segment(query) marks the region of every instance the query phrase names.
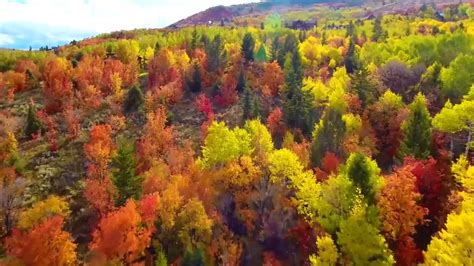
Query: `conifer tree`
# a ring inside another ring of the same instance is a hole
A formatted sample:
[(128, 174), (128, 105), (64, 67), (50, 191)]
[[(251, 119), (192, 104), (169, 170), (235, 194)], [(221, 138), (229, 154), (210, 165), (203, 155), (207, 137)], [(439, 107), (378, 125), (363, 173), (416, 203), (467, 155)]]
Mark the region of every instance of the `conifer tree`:
[(382, 19), (381, 17), (377, 17), (374, 22), (373, 33), (372, 37), (372, 41), (376, 42), (383, 37), (383, 31), (381, 23), (382, 25)]
[(138, 112), (142, 107), (144, 103), (144, 98), (143, 94), (141, 90), (138, 86), (134, 86), (129, 90), (126, 100), (125, 98), (123, 109), (124, 109), (124, 113), (127, 114)]
[(426, 105), (426, 99), (420, 92), (409, 106), (410, 113), (408, 118), (402, 126), (404, 138), (401, 144), (401, 155), (404, 157), (411, 155), (417, 159), (426, 159), (430, 155), (431, 139), (432, 134), (431, 125), (431, 118)]
[[(280, 45), (279, 38), (277, 35), (273, 40), (271, 50), (271, 60), (274, 61), (278, 61), (279, 55)], [(281, 67), (284, 64), (280, 64)]]
[(261, 62), (266, 62), (267, 60), (267, 54), (266, 49), (264, 44), (262, 43), (259, 48), (255, 56), (256, 61)]
[(368, 79), (369, 72), (365, 66), (363, 66), (355, 70), (355, 71), (352, 77), (352, 89), (358, 96), (361, 101), (364, 108), (368, 106), (374, 102), (375, 98), (374, 93), (375, 93), (375, 89)]
[(313, 132), (313, 141), (311, 145), (311, 161), (313, 167), (320, 167), (323, 159), (327, 152), (332, 152), (338, 156), (338, 158), (343, 158), (343, 153), (342, 142), (346, 129), (345, 123), (342, 119), (342, 114), (340, 110), (333, 108), (328, 108), (324, 113), (322, 118), (319, 123), (315, 128)]
[(242, 106), (243, 110), (243, 121), (247, 120), (252, 119), (259, 117), (260, 113), (260, 106), (258, 98), (252, 91), (250, 88), (246, 87), (245, 86)]
[(254, 60), (254, 55), (255, 41), (252, 35), (250, 35), (252, 34), (247, 32), (244, 36), (242, 46), (242, 51), (243, 57), (247, 63)]
[(188, 83), (189, 89), (193, 92), (200, 92), (202, 88), (201, 85), (201, 74), (199, 62), (195, 61), (192, 66), (192, 76)]
[(376, 162), (367, 157), (360, 153), (354, 153), (349, 157), (343, 170), (344, 174), (357, 186), (360, 188), (362, 194), (369, 204), (375, 204), (375, 197), (376, 193), (380, 190), (382, 180), (380, 176), (380, 171), (381, 171)]
[(28, 112), (26, 126), (25, 131), (25, 135), (29, 138), (30, 138), (35, 134), (39, 133), (43, 130), (43, 126), (41, 122), (38, 118), (36, 113), (37, 113), (35, 105), (33, 101), (31, 101), (28, 107)]
[(218, 70), (221, 66), (223, 62), (223, 48), (222, 39), (219, 33), (214, 38), (212, 42), (206, 48), (206, 52), (208, 59), (208, 70), (211, 72)]
[(118, 205), (124, 205), (126, 201), (130, 198), (139, 199), (141, 195), (142, 191), (142, 184), (143, 178), (136, 175), (136, 161), (134, 157), (134, 149), (133, 145), (126, 143), (122, 143), (119, 147), (116, 156), (112, 160), (113, 172), (112, 170), (113, 176), (112, 180), (117, 189), (118, 193), (118, 197), (117, 202)]
[(246, 87), (246, 82), (243, 68), (243, 66), (241, 71), (240, 71), (236, 87), (236, 90), (240, 93), (244, 92), (244, 91)]
[(197, 30), (195, 27), (192, 33), (191, 45), (190, 46), (191, 50), (193, 51), (197, 48), (198, 36)]
[(348, 52), (345, 58), (344, 65), (345, 63), (346, 70), (348, 74), (352, 74), (357, 71), (358, 65), (358, 64), (355, 52), (355, 42), (354, 37), (352, 37), (349, 44)]

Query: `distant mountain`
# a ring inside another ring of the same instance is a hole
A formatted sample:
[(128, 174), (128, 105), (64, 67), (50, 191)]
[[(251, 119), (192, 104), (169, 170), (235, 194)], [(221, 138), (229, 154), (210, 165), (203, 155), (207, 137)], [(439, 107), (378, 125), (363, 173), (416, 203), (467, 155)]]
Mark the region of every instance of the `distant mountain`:
[(460, 3), (469, 3), (474, 0), (263, 0), (259, 2), (228, 6), (216, 6), (195, 14), (187, 18), (181, 20), (167, 27), (170, 28), (179, 28), (197, 25), (228, 25), (232, 23), (235, 18), (243, 16), (251, 16), (268, 13), (285, 11), (290, 9), (297, 10), (305, 10), (309, 5), (322, 4), (337, 8), (343, 6), (364, 6), (368, 14), (379, 15), (391, 13), (402, 13), (419, 9), (423, 5), (430, 5), (440, 10), (447, 6), (456, 5)]

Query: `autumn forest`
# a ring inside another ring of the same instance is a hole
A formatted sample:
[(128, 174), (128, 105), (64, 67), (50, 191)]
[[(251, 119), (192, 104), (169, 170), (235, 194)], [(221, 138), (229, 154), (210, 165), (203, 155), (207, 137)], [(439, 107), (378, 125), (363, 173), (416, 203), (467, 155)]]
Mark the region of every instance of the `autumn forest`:
[(113, 32), (55, 47), (30, 50), (0, 50), (0, 265), (398, 265), (474, 265), (474, 29), (474, 11), (468, 3), (442, 7), (427, 5), (408, 12), (372, 14), (365, 7), (320, 5), (275, 12), (256, 10), (228, 21), (221, 20), (213, 24)]

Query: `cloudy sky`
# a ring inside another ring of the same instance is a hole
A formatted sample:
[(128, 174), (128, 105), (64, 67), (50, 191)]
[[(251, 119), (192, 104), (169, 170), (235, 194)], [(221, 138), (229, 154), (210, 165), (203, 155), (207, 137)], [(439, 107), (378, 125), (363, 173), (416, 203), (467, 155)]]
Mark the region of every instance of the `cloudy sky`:
[(257, 1), (247, 0), (0, 0), (0, 48), (11, 48), (26, 49), (31, 45), (34, 49), (46, 45), (50, 46), (66, 43), (74, 39), (78, 40), (101, 33), (124, 29), (145, 28), (158, 28), (166, 26), (195, 13), (217, 5), (229, 5)]

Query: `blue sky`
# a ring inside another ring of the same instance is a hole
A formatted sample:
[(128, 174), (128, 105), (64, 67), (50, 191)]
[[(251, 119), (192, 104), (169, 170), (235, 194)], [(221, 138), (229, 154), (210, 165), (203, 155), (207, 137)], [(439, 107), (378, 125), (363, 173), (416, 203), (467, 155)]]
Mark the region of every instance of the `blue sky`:
[(46, 45), (50, 46), (67, 43), (74, 39), (78, 40), (101, 33), (124, 29), (145, 28), (158, 28), (163, 27), (195, 13), (217, 5), (226, 5), (253, 2), (257, 0), (130, 0), (0, 0), (0, 48), (7, 48), (28, 49), (30, 45), (35, 48)]

